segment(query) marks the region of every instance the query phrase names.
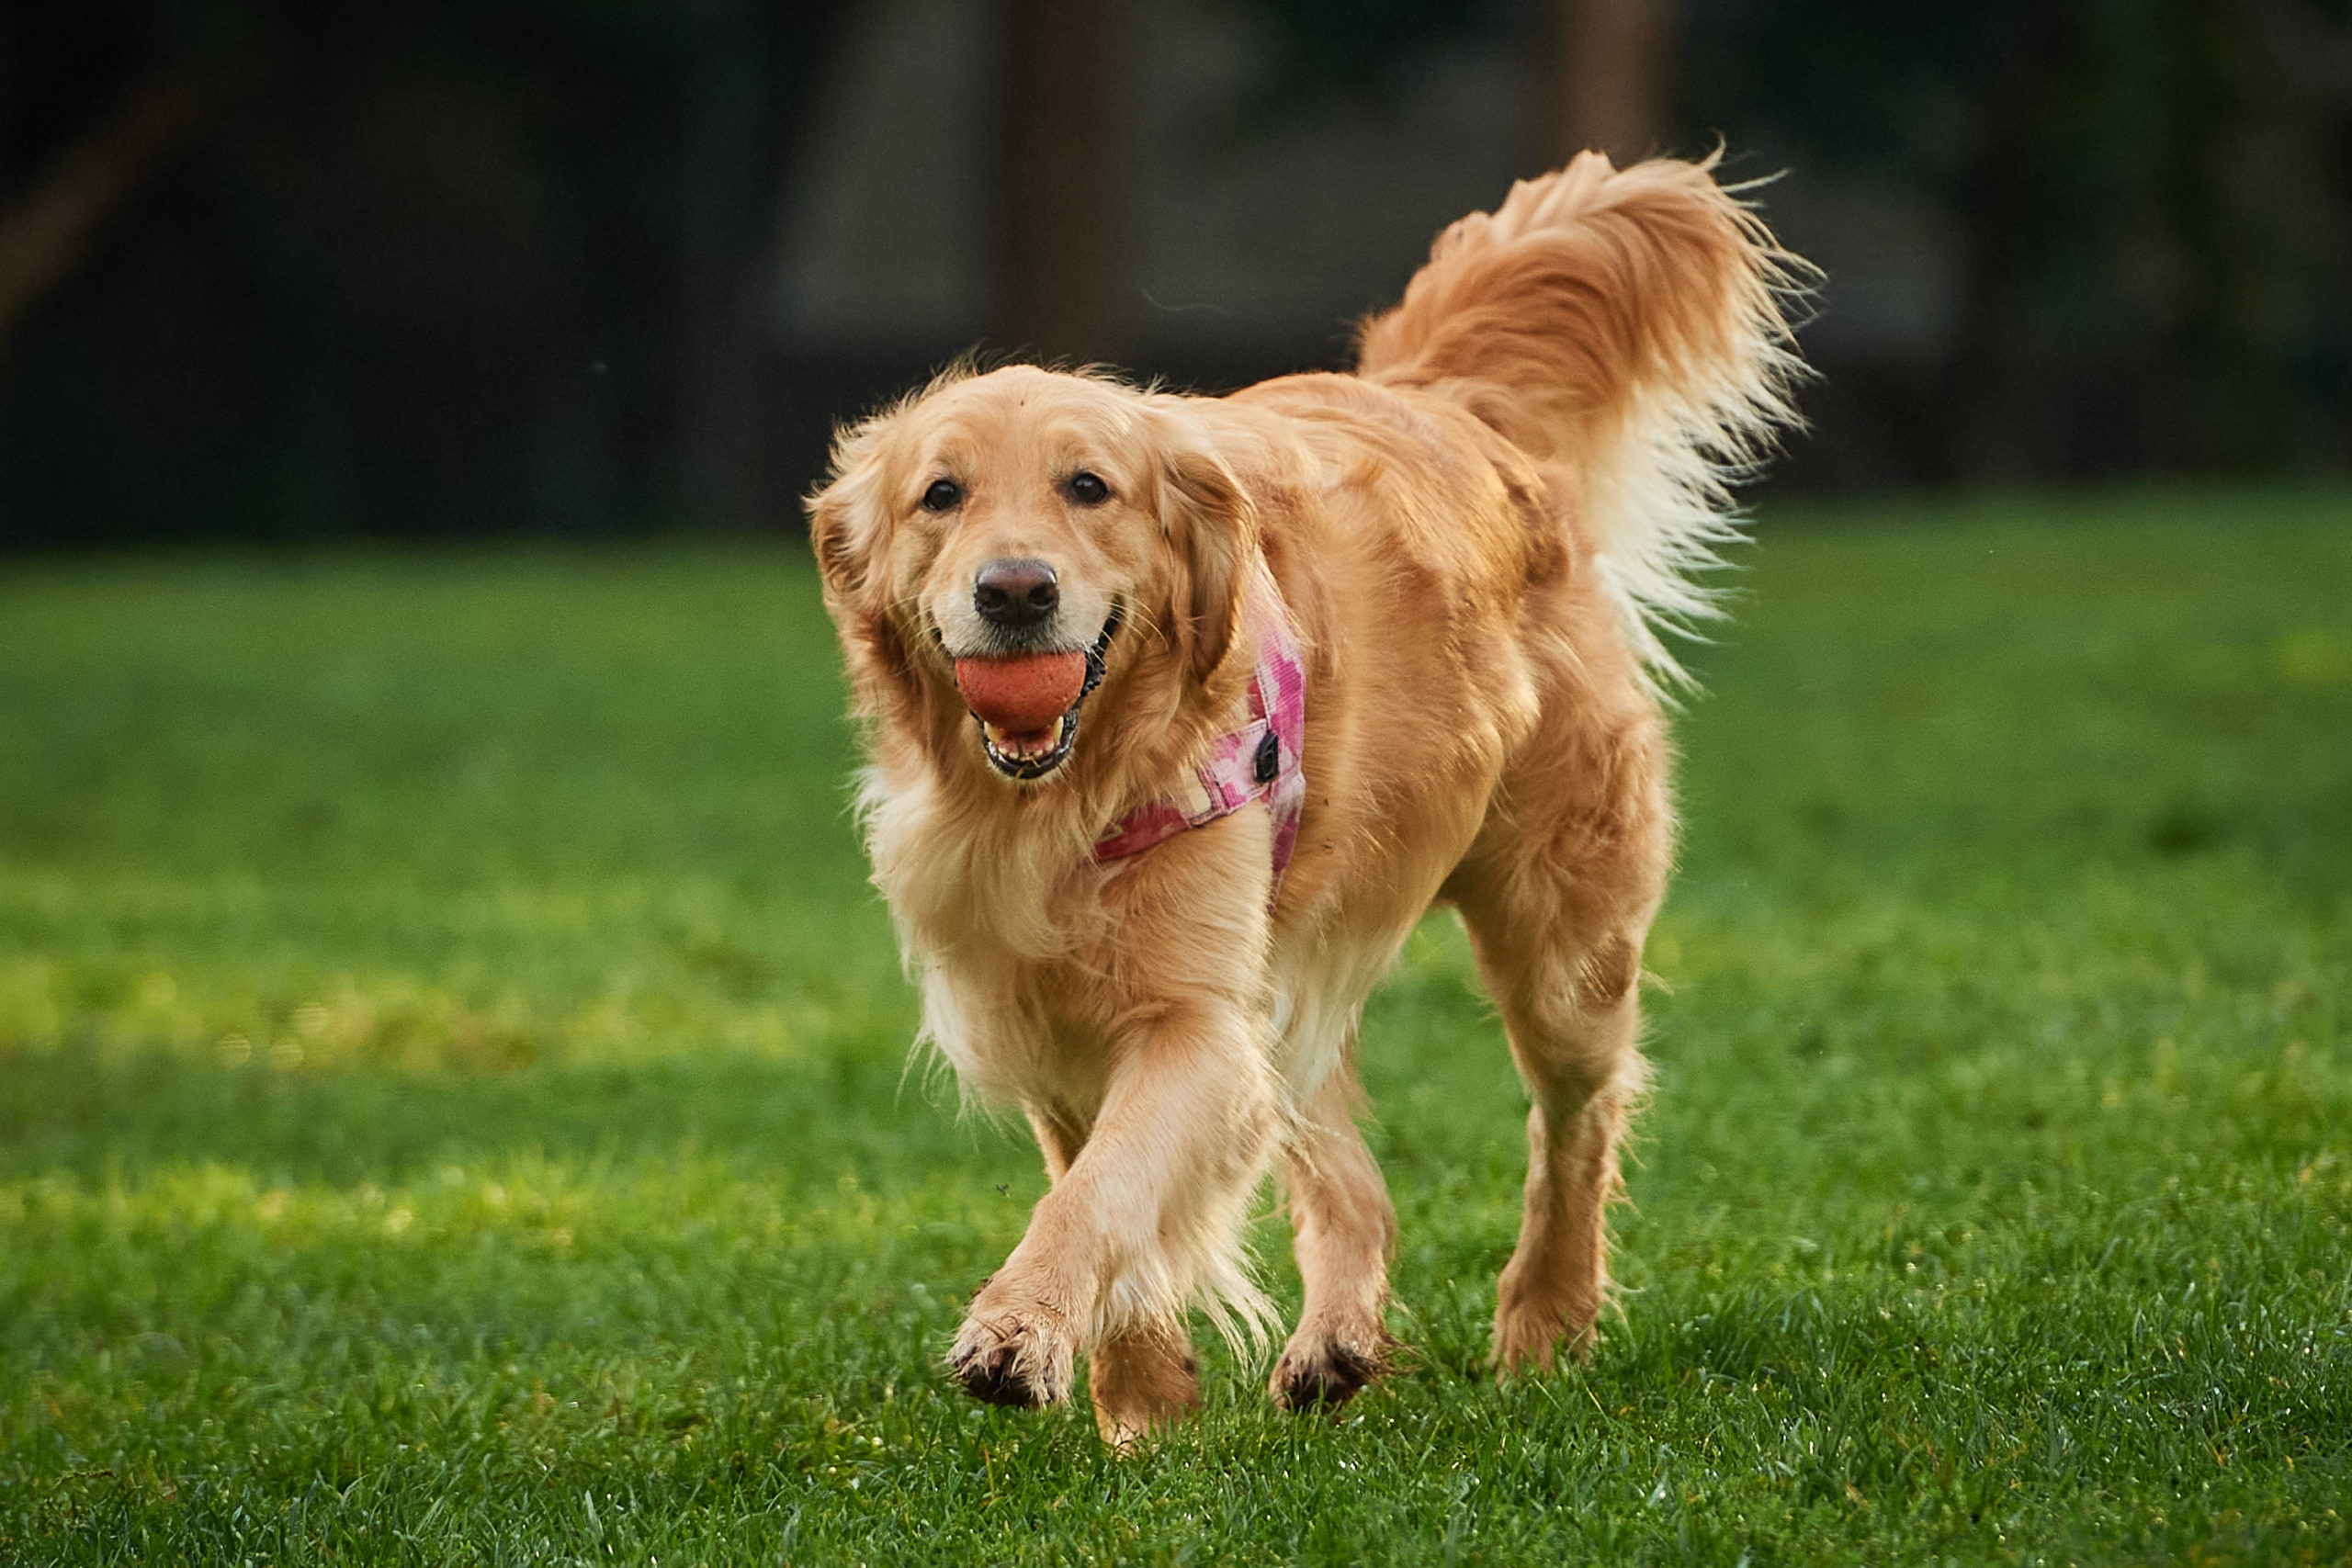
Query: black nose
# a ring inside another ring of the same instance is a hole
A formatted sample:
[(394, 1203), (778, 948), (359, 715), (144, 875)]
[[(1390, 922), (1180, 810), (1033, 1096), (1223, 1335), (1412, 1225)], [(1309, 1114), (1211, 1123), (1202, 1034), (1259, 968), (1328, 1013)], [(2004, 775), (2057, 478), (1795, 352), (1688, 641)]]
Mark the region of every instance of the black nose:
[(1000, 559), (985, 565), (977, 578), (974, 598), (975, 609), (988, 622), (1005, 627), (1023, 627), (1043, 620), (1053, 613), (1058, 604), (1058, 591), (1055, 570), (1044, 561), (1034, 559)]

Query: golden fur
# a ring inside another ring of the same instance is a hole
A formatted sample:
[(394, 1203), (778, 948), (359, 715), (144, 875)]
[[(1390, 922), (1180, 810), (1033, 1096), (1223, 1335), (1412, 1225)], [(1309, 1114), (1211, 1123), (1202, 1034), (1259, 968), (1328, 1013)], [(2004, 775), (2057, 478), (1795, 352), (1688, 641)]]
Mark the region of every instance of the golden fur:
[[(1524, 1229), (1500, 1280), (1493, 1359), (1507, 1372), (1588, 1344), (1607, 1288), (1603, 1210), (1617, 1183), (1617, 1145), (1645, 1075), (1636, 1043), (1641, 946), (1665, 885), (1673, 840), (1658, 681), (1675, 673), (1655, 628), (1709, 610), (1688, 575), (1727, 532), (1724, 490), (1787, 414), (1781, 389), (1793, 365), (1778, 299), (1790, 260), (1703, 165), (1657, 160), (1618, 172), (1591, 153), (1445, 231), (1399, 306), (1365, 324), (1355, 374), (1287, 377), (1220, 399), (1182, 398), (1027, 367), (953, 375), (840, 437), (832, 477), (811, 501), (813, 539), (872, 751), (862, 803), (872, 862), (923, 996), (925, 1032), (972, 1093), (1025, 1113), (1053, 1179), (1023, 1241), (972, 1301), (951, 1361), (976, 1394), (1022, 1404), (1066, 1398), (1081, 1351), (1104, 1435), (1125, 1442), (1198, 1404), (1184, 1312), (1202, 1304), (1227, 1332), (1255, 1335), (1271, 1318), (1238, 1244), (1250, 1194), (1272, 1168), (1288, 1191), (1306, 1304), (1271, 1379), (1285, 1405), (1343, 1401), (1382, 1367), (1393, 1208), (1354, 1122), (1353, 1035), (1363, 998), (1432, 903), (1460, 910), (1532, 1099)], [(1252, 657), (1236, 626), (1253, 556), (1269, 563), (1307, 654), (1306, 805), (1295, 858), (1270, 912), (1270, 817), (1254, 805), (1127, 860), (1095, 863), (1090, 847), (1108, 823), (1156, 795), (1240, 715)], [(1056, 648), (1082, 647), (1123, 613), (1067, 761), (1043, 779), (1017, 783), (989, 765), (950, 665), (989, 634), (971, 610), (979, 569), (1012, 558), (1049, 562), (1061, 583)], [(1106, 481), (1108, 501), (1073, 500), (1080, 470)], [(951, 510), (923, 500), (941, 479), (961, 487)]]

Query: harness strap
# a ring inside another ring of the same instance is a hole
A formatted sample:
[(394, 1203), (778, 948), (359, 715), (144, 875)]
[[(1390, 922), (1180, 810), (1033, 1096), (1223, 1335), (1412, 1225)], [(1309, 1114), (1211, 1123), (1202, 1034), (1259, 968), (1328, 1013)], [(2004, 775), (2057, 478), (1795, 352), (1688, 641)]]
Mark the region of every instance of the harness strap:
[(1181, 833), (1233, 813), (1255, 800), (1265, 800), (1273, 819), (1272, 903), (1295, 850), (1306, 792), (1302, 765), (1306, 704), (1306, 670), (1296, 636), (1271, 570), (1260, 557), (1245, 591), (1245, 626), (1255, 643), (1255, 662), (1248, 691), (1249, 722), (1211, 740), (1204, 760), (1181, 776), (1174, 790), (1126, 813), (1106, 829), (1092, 851), (1098, 863), (1137, 854)]

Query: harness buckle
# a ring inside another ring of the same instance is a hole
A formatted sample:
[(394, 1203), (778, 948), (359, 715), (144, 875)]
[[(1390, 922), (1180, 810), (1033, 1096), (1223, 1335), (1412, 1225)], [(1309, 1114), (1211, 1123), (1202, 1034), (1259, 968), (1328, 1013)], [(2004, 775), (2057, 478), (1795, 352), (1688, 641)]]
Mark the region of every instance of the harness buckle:
[(1261, 785), (1272, 784), (1280, 775), (1281, 764), (1279, 738), (1271, 726), (1256, 749), (1253, 762), (1253, 775), (1256, 783)]

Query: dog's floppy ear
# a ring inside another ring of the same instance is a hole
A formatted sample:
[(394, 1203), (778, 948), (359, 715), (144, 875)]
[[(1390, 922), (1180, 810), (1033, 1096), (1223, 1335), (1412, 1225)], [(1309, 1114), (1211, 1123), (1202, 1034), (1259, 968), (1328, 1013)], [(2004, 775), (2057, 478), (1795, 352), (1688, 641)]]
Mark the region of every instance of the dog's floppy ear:
[(1258, 538), (1255, 506), (1229, 466), (1201, 444), (1172, 447), (1163, 457), (1160, 478), (1161, 523), (1177, 567), (1173, 606), (1176, 641), (1195, 679), (1205, 679), (1223, 662), (1240, 619), (1245, 568)]
[(871, 423), (840, 432), (833, 448), (830, 478), (807, 498), (811, 542), (828, 594), (845, 608), (863, 601), (873, 568), (888, 546), (891, 519), (881, 502), (877, 433)]
[(889, 611), (888, 576), (884, 564), (893, 533), (893, 520), (884, 484), (876, 421), (842, 432), (835, 444), (831, 479), (807, 499), (811, 541), (829, 604), (842, 630), (854, 676), (906, 674), (907, 651)]

